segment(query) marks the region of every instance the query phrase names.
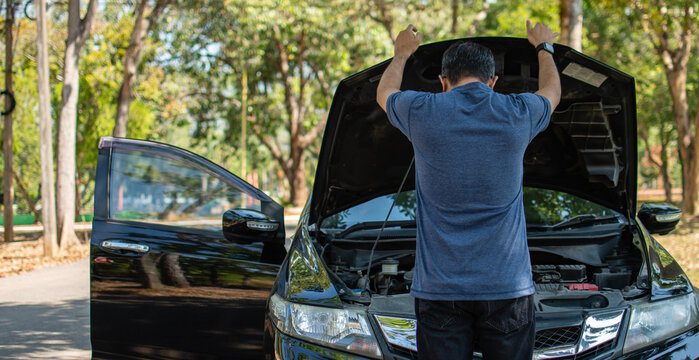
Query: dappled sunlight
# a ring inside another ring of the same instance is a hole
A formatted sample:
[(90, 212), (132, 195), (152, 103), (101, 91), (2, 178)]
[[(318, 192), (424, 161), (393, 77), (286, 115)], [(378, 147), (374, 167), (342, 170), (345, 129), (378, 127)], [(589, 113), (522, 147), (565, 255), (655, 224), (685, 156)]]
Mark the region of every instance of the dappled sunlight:
[(87, 299), (81, 299), (51, 303), (28, 304), (0, 303), (0, 328), (3, 334), (0, 344), (0, 352), (4, 359), (85, 359), (90, 357), (89, 326), (89, 303)]

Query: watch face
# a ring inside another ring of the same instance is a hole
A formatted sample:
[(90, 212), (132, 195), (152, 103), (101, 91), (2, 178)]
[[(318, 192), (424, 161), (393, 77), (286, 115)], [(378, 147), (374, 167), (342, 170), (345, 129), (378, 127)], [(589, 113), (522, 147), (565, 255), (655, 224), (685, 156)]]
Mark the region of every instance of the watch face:
[(552, 54), (554, 53), (554, 49), (552, 45), (546, 42), (543, 42), (536, 47), (537, 51), (544, 50)]

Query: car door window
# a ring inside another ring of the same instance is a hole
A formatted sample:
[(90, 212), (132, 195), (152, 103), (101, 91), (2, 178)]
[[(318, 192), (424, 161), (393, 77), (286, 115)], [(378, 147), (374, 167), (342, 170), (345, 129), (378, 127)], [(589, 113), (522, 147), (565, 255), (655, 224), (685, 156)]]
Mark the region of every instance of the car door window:
[(261, 210), (261, 202), (218, 176), (211, 170), (159, 154), (142, 151), (127, 151), (115, 149), (112, 154), (109, 200), (109, 215), (111, 219), (136, 221), (157, 224), (221, 231), (222, 214), (228, 209), (238, 208)]

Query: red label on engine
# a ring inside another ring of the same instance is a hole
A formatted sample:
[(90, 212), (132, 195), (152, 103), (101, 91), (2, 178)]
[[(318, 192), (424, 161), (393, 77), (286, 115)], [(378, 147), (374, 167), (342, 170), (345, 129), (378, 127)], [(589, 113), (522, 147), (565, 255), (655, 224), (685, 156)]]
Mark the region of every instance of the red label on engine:
[(568, 287), (569, 290), (581, 290), (598, 291), (599, 289), (597, 285), (584, 283), (576, 283), (574, 284), (569, 284)]

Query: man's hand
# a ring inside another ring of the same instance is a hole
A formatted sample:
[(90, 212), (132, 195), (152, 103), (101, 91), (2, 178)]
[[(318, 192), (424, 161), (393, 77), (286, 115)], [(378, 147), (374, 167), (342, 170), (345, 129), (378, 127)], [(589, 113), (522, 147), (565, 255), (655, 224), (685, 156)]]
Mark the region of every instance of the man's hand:
[[(537, 56), (539, 63), (539, 88), (536, 94), (542, 95), (548, 99), (551, 106), (551, 112), (555, 109), (559, 103), (561, 95), (561, 87), (559, 75), (552, 54), (544, 50), (538, 51)], [(529, 41), (534, 47), (544, 42), (552, 44), (559, 33), (553, 33), (549, 27), (538, 23), (532, 28), (531, 22), (528, 19), (526, 23), (527, 29), (527, 36)]]
[(394, 53), (394, 57), (408, 57), (414, 53), (418, 47), (422, 38), (422, 33), (418, 32), (416, 27), (410, 24), (404, 30), (400, 31), (396, 38), (395, 45)]
[(388, 98), (392, 93), (400, 92), (400, 87), (402, 80), (404, 68), (408, 58), (416, 51), (422, 38), (422, 34), (418, 32), (416, 27), (410, 24), (396, 36), (394, 55), (393, 59), (384, 72), (377, 88), (377, 93), (376, 100), (380, 107), (385, 111)]
[(555, 37), (559, 35), (559, 33), (553, 33), (551, 29), (547, 26), (537, 22), (537, 23), (533, 28), (529, 19), (526, 23), (527, 29), (527, 36), (530, 43), (535, 47), (544, 42), (551, 44), (553, 44), (555, 40)]

